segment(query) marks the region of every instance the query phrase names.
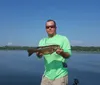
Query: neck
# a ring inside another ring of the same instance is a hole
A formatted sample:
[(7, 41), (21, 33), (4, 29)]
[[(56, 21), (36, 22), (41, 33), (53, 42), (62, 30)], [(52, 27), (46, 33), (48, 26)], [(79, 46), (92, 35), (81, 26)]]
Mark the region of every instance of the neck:
[(56, 33), (51, 35), (48, 34), (49, 39), (50, 38), (56, 35)]

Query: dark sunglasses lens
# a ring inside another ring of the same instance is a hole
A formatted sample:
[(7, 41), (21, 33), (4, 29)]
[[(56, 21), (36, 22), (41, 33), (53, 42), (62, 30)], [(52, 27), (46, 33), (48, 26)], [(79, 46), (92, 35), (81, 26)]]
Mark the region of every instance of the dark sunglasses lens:
[(46, 29), (49, 29), (49, 27), (51, 28), (55, 28), (55, 26), (50, 26), (46, 26)]

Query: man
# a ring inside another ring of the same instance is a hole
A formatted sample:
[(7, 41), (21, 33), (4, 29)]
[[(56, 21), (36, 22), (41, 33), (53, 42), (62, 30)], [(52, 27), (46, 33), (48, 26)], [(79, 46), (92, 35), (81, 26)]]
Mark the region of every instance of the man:
[(41, 39), (39, 43), (39, 46), (42, 46), (55, 44), (60, 45), (60, 49), (57, 49), (56, 52), (52, 53), (53, 54), (49, 54), (43, 55), (42, 53), (38, 53), (37, 51), (36, 55), (40, 58), (44, 57), (45, 70), (42, 78), (41, 85), (68, 85), (68, 71), (67, 64), (65, 63), (67, 59), (71, 56), (71, 47), (68, 39), (67, 38), (67, 37), (57, 34), (56, 31), (57, 30), (56, 23), (54, 20), (48, 20), (46, 23), (46, 31), (48, 35), (48, 37)]

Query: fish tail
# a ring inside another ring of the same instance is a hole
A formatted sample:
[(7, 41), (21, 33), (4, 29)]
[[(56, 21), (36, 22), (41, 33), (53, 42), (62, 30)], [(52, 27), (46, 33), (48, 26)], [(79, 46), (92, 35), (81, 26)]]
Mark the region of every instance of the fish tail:
[(35, 52), (31, 50), (27, 50), (28, 54), (28, 56), (30, 56)]

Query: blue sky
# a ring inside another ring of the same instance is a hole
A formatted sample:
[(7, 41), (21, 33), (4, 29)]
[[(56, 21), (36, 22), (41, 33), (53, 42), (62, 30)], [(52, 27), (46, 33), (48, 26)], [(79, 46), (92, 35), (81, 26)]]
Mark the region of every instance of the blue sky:
[(44, 37), (47, 37), (47, 34), (45, 30), (45, 24), (46, 20), (50, 19), (54, 19), (56, 21), (57, 25), (57, 33), (63, 35), (65, 35), (69, 40), (71, 44), (71, 45), (88, 46), (100, 46), (100, 1), (98, 0), (0, 0), (0, 46), (9, 45), (17, 45), (30, 46), (34, 46), (38, 45), (39, 40)]

